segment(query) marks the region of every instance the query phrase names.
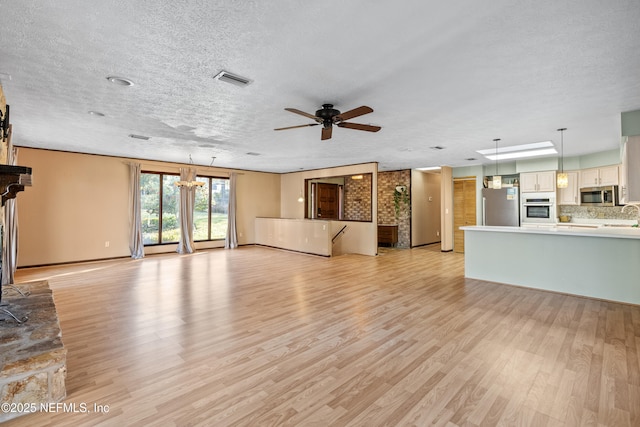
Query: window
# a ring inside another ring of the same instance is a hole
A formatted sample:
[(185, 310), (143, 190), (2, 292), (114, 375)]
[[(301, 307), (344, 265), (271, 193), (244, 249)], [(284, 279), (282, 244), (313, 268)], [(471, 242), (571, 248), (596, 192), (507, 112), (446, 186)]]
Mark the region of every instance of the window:
[(174, 184), (179, 180), (179, 176), (175, 174), (155, 173), (142, 172), (140, 180), (141, 194), (141, 211), (143, 242), (146, 245), (169, 243), (178, 243), (180, 234), (178, 217), (179, 213), (179, 188)]
[(227, 231), (229, 194), (229, 178), (203, 177), (197, 177), (198, 181), (204, 182), (204, 185), (196, 190), (196, 195), (194, 213), (194, 241), (217, 240), (224, 239)]
[[(143, 172), (140, 179), (141, 195), (141, 212), (143, 239), (144, 245), (154, 245), (178, 242), (180, 237), (179, 210), (180, 201), (179, 197), (180, 191), (175, 184), (179, 179), (179, 175), (175, 174), (148, 172)], [(228, 218), (229, 178), (197, 177), (197, 180), (205, 184), (201, 187), (196, 187), (194, 215), (194, 241), (218, 240), (224, 239), (226, 235)]]

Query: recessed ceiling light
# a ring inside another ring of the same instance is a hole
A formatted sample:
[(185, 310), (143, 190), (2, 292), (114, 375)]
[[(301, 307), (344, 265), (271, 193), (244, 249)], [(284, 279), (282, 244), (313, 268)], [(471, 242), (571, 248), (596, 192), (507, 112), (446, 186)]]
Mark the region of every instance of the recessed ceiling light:
[(426, 167), (416, 168), (416, 170), (422, 171), (439, 170), (442, 168), (439, 166), (435, 166), (433, 167)]
[(108, 75), (107, 80), (115, 84), (123, 86), (133, 86), (134, 84), (131, 80), (121, 77), (113, 76), (109, 76)]
[(149, 140), (150, 138), (150, 137), (142, 135), (134, 134), (129, 134), (128, 136), (131, 138), (145, 140)]
[(105, 114), (100, 112), (91, 110), (92, 111), (88, 111), (88, 114), (93, 115), (91, 116), (104, 117), (105, 115)]

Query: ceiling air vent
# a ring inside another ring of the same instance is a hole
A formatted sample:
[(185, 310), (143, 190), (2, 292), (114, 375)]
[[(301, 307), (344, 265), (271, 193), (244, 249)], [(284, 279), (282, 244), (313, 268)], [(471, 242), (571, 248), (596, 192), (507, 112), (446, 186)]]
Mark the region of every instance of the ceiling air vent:
[(437, 150), (442, 150), (445, 148), (441, 146), (433, 146), (429, 148), (432, 148), (430, 149)]
[(246, 155), (253, 156), (260, 156), (260, 153), (254, 152), (247, 152)]
[(149, 140), (150, 138), (150, 137), (142, 135), (134, 134), (129, 134), (128, 136), (131, 138), (143, 140)]
[(214, 79), (225, 82), (244, 87), (253, 82), (249, 79), (233, 74), (226, 71), (221, 71), (216, 75), (215, 74)]

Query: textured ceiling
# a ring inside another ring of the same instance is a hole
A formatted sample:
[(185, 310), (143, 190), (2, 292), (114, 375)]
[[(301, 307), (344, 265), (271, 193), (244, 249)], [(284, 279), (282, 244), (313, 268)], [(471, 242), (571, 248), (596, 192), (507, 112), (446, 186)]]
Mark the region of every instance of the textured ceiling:
[[(504, 146), (547, 140), (558, 142), (557, 128), (565, 126), (565, 155), (574, 156), (617, 148), (620, 140), (620, 112), (640, 109), (640, 7), (638, 0), (500, 1), (315, 1), (171, 1), (3, 0), (0, 15), (0, 77), (11, 111), (15, 145), (186, 163), (210, 165), (243, 169), (282, 172), (377, 161), (381, 171), (439, 165), (461, 166), (481, 163), (475, 150), (493, 147), (493, 138), (501, 138)], [(343, 111), (368, 104), (375, 112), (349, 121), (383, 126), (378, 134), (335, 127), (332, 140), (320, 141), (320, 126), (275, 132), (273, 128), (312, 123), (306, 118), (283, 110), (286, 106), (313, 113), (326, 102)], [(254, 82), (242, 88), (212, 79), (222, 69), (250, 78)], [(117, 86), (105, 79), (112, 74), (133, 80), (132, 87)], [(129, 138), (129, 133), (150, 136), (148, 141)], [(105, 117), (90, 115), (87, 111), (100, 111)]]

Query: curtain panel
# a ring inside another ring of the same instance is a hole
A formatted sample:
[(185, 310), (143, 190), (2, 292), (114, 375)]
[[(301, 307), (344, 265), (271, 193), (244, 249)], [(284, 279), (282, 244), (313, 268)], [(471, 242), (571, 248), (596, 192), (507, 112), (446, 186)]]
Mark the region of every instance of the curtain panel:
[(140, 183), (141, 167), (140, 163), (129, 163), (130, 180), (129, 187), (129, 195), (130, 205), (129, 209), (130, 225), (130, 239), (129, 246), (132, 259), (139, 259), (144, 257), (144, 248), (142, 232)]
[(227, 233), (225, 239), (225, 249), (231, 249), (238, 247), (236, 221), (236, 197), (237, 177), (237, 173), (233, 172), (230, 174), (229, 191), (228, 222)]
[[(176, 251), (181, 254), (193, 253), (195, 250), (193, 234), (194, 224), (195, 191), (199, 187), (188, 185), (182, 185), (180, 188), (180, 200), (179, 213), (180, 235), (178, 246)], [(193, 182), (196, 178), (196, 170), (189, 168), (180, 168), (180, 180), (184, 182)]]

